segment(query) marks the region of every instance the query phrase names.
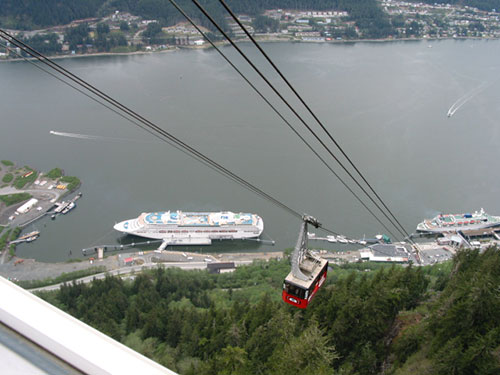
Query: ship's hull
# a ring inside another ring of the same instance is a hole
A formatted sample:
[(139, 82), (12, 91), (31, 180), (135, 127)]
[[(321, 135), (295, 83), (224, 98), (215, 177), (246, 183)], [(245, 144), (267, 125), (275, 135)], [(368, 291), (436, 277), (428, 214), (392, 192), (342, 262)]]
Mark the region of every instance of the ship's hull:
[(500, 223), (493, 223), (495, 224), (475, 225), (462, 225), (442, 227), (431, 227), (417, 226), (417, 232), (422, 233), (442, 233), (447, 232), (466, 231), (483, 230), (481, 229), (496, 228), (494, 227), (500, 228)]
[[(264, 226), (262, 219), (258, 216), (253, 214), (235, 214), (231, 212), (215, 213), (183, 213), (179, 211), (175, 213), (165, 212), (141, 214), (138, 218), (124, 221), (115, 225), (114, 229), (121, 232), (151, 239), (158, 239), (166, 242), (170, 245), (209, 245), (214, 240), (222, 240), (231, 239), (231, 240), (256, 238), (260, 236), (263, 230)], [(232, 221), (234, 217), (244, 218), (247, 220)], [(174, 216), (176, 220), (170, 220), (170, 215)], [(219, 220), (222, 217), (226, 219)]]

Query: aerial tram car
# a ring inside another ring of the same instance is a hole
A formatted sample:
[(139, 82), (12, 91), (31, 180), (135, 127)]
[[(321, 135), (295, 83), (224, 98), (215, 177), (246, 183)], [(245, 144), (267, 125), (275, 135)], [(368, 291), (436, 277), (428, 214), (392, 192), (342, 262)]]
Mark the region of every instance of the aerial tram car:
[(301, 309), (305, 309), (326, 280), (328, 265), (328, 261), (317, 256), (310, 251), (307, 247), (307, 227), (308, 223), (318, 228), (320, 225), (316, 219), (308, 215), (304, 215), (298, 240), (291, 258), (291, 271), (285, 279), (283, 285), (282, 298), (284, 302)]

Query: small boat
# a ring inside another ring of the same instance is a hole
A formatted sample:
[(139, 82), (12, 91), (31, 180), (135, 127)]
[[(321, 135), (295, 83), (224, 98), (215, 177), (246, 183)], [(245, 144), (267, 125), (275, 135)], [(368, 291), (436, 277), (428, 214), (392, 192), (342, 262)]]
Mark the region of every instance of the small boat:
[(337, 242), (337, 238), (336, 237), (332, 235), (328, 235), (327, 237), (327, 241), (330, 242), (335, 243)]
[(348, 243), (348, 240), (343, 236), (338, 236), (337, 238), (338, 242), (346, 244)]
[[(18, 240), (31, 241), (32, 241), (38, 237), (40, 233), (39, 231), (34, 231), (29, 233), (28, 233), (19, 237)], [(32, 238), (34, 239), (31, 239)]]
[(73, 202), (71, 202), (62, 210), (62, 214), (66, 214), (67, 213), (75, 207), (77, 205)]

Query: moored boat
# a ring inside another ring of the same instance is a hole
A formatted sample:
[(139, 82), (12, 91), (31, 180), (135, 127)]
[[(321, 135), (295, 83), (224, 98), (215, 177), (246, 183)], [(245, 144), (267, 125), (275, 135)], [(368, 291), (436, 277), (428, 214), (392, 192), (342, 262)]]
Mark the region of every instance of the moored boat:
[(432, 233), (453, 232), (467, 230), (476, 230), (496, 227), (500, 227), (500, 217), (487, 214), (482, 207), (481, 210), (473, 213), (457, 214), (441, 214), (431, 219), (427, 219), (417, 225), (417, 231), (423, 233)]

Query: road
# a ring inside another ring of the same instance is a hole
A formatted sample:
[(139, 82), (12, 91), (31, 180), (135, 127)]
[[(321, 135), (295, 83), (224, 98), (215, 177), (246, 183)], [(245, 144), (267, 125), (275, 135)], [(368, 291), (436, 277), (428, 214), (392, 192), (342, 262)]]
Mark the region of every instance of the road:
[[(73, 280), (78, 283), (87, 283), (91, 282), (95, 279), (104, 279), (107, 275), (118, 276), (129, 276), (133, 273), (138, 273), (145, 269), (155, 268), (160, 265), (165, 268), (171, 268), (176, 267), (184, 270), (207, 269), (207, 262), (170, 262), (168, 263), (146, 263), (142, 265), (121, 267), (117, 269)], [(52, 285), (28, 290), (31, 292), (59, 290), (64, 283), (60, 283)], [(234, 261), (236, 266), (247, 265), (252, 263), (252, 260), (245, 260), (241, 261)]]

